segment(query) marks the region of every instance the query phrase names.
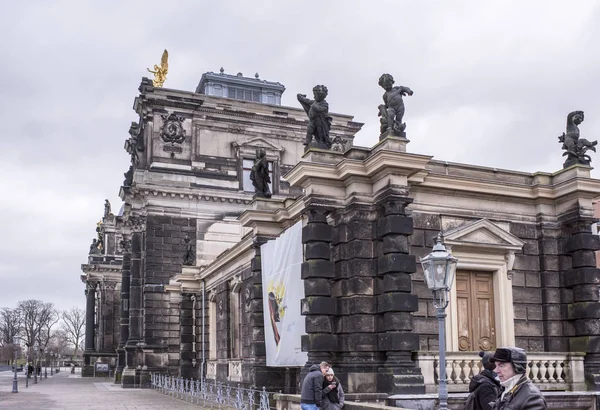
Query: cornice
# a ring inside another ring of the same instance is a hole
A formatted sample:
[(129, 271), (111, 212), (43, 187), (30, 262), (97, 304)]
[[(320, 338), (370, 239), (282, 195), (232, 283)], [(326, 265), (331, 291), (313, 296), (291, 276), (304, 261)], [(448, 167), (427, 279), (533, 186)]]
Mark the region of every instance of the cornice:
[(122, 273), (122, 265), (112, 265), (92, 264), (81, 264), (81, 270), (85, 273)]
[(139, 184), (133, 189), (133, 199), (137, 196), (148, 197), (166, 197), (210, 202), (225, 203), (234, 203), (247, 205), (252, 202), (252, 197), (245, 193), (231, 191), (227, 191), (220, 195), (215, 192), (198, 192), (201, 188), (197, 188), (191, 192), (191, 188), (187, 188), (185, 192), (179, 191), (174, 191), (173, 188), (166, 187), (162, 188), (153, 187), (149, 187)]

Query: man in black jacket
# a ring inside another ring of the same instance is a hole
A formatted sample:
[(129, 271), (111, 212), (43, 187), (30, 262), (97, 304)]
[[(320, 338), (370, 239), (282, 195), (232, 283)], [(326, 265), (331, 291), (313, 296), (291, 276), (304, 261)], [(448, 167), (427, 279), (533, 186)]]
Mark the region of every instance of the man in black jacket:
[(501, 395), (497, 400), (492, 408), (495, 410), (509, 409), (514, 410), (546, 410), (546, 403), (539, 389), (526, 377), (527, 361), (527, 357), (524, 349), (513, 347), (497, 348), (490, 362), (495, 364), (495, 371), (498, 375), (502, 389)]
[(489, 362), (493, 355), (494, 354), (481, 351), (479, 354), (483, 368), (483, 371), (473, 377), (469, 385), (470, 396), (468, 398), (465, 406), (465, 410), (488, 410), (490, 407), (490, 403), (495, 402), (499, 395), (500, 391), (500, 384), (496, 378), (496, 372), (494, 374), (495, 364)]
[(301, 406), (302, 410), (317, 410), (322, 404), (322, 387), (324, 375), (331, 366), (326, 362), (321, 362), (320, 365), (313, 364), (310, 368), (302, 384), (301, 395)]

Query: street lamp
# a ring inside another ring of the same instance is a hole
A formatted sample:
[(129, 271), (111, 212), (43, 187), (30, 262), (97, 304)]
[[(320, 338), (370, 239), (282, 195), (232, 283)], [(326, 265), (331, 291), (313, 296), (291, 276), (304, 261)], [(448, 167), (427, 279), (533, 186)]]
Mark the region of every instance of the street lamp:
[(441, 231), (436, 238), (436, 242), (431, 253), (420, 260), (428, 287), (433, 293), (433, 303), (437, 310), (436, 316), (438, 320), (439, 330), (439, 354), (440, 358), (439, 363), (440, 370), (439, 387), (439, 410), (447, 410), (448, 391), (447, 388), (445, 350), (445, 319), (446, 315), (445, 310), (448, 304), (448, 294), (454, 280), (458, 259), (452, 256), (446, 249), (443, 243)]
[(37, 361), (38, 351), (39, 347), (37, 343), (35, 344), (34, 345), (34, 350), (33, 355), (34, 353), (33, 362), (33, 368), (34, 380), (34, 384), (37, 384)]
[(18, 393), (18, 388), (17, 369), (17, 344), (19, 343), (19, 339), (21, 339), (17, 336), (13, 337), (14, 358), (14, 375), (12, 389), (12, 393)]
[(47, 379), (47, 371), (48, 353), (46, 349), (45, 348), (41, 348), (40, 350), (42, 354), (42, 356), (44, 360), (44, 379)]

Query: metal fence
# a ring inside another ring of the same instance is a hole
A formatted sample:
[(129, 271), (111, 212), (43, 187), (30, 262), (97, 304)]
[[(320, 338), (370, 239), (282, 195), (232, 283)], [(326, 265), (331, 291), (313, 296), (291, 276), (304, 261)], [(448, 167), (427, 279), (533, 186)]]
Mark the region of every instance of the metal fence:
[(218, 409), (261, 410), (274, 410), (276, 407), (269, 404), (273, 401), (273, 394), (266, 391), (266, 389), (258, 390), (242, 388), (238, 383), (237, 387), (215, 381), (211, 383), (204, 380), (195, 380), (160, 374), (152, 374), (151, 379), (152, 388), (160, 392), (201, 406), (205, 408)]

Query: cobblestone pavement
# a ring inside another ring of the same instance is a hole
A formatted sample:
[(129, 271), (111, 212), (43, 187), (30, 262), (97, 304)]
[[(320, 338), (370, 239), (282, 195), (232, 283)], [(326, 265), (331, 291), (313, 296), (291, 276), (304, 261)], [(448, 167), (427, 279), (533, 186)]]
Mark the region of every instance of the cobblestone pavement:
[(64, 409), (68, 410), (91, 409), (121, 409), (125, 410), (138, 409), (142, 410), (167, 409), (201, 409), (201, 407), (157, 392), (149, 389), (123, 389), (106, 378), (82, 378), (78, 375), (72, 375), (66, 368), (58, 374), (39, 381), (37, 385), (30, 379), (29, 387), (25, 388), (25, 378), (22, 372), (18, 373), (19, 393), (11, 393), (13, 373), (6, 371), (0, 372), (0, 409)]

